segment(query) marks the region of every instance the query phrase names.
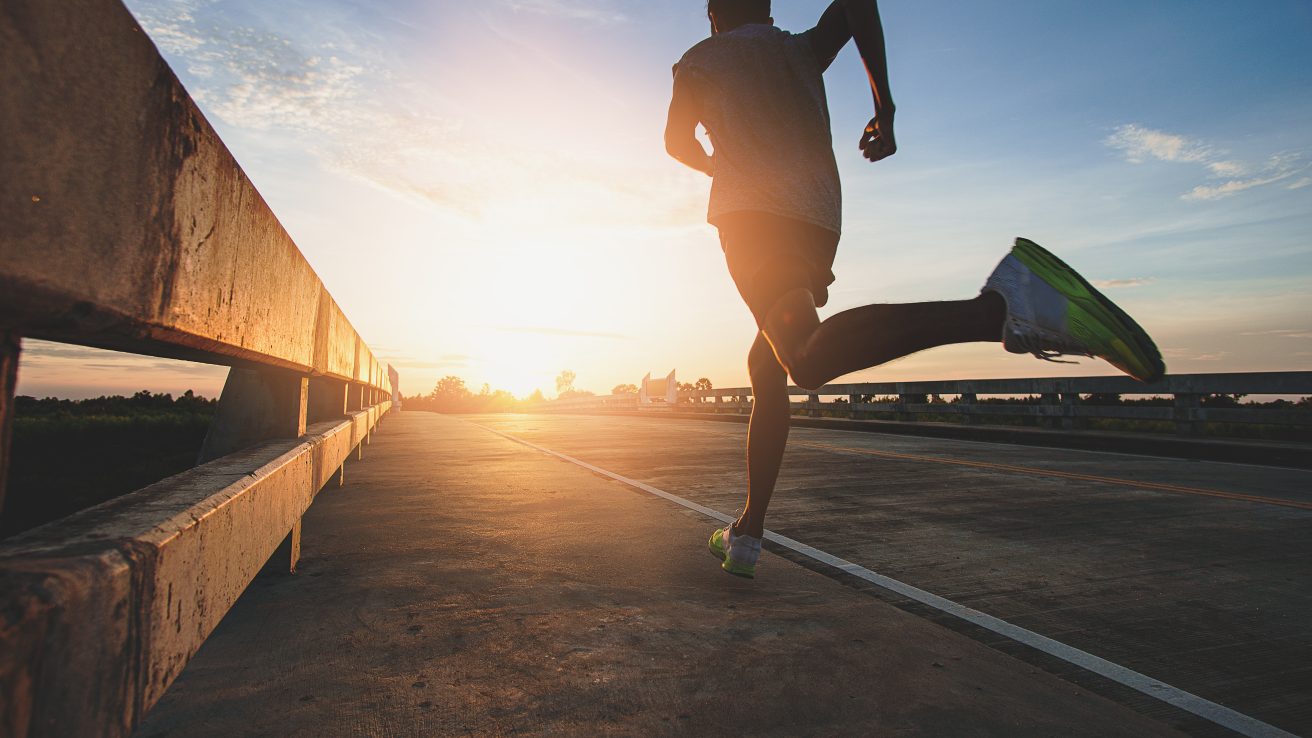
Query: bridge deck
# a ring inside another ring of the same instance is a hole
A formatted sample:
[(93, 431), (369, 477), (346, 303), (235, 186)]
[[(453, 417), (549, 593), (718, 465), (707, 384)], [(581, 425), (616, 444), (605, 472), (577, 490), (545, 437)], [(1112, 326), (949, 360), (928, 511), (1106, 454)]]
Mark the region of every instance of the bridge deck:
[[(1228, 734), (1213, 724), (860, 582), (845, 581), (767, 553), (757, 582), (741, 582), (718, 571), (703, 546), (713, 524), (698, 514), (496, 435), (483, 425), (726, 513), (739, 505), (743, 427), (693, 421), (564, 416), (485, 416), (469, 420), (410, 412), (395, 417), (348, 473), (348, 487), (324, 493), (306, 517), (301, 575), (254, 584), (139, 731), (141, 735), (300, 734), (420, 734), (540, 732), (705, 733), (717, 728), (783, 734), (1164, 735), (1171, 725), (1199, 735)], [(785, 535), (1295, 732), (1312, 728), (1312, 646), (1308, 472), (804, 429), (796, 430), (770, 524)]]

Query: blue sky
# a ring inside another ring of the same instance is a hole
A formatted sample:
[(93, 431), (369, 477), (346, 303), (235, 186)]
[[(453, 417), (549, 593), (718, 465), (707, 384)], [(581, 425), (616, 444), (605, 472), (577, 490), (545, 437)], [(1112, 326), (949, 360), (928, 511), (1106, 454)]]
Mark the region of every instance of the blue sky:
[[(353, 1), (129, 0), (131, 8), (366, 339), (401, 370), (407, 392), (425, 391), (445, 373), (526, 394), (568, 367), (583, 388), (599, 391), (676, 367), (685, 380), (707, 375), (718, 387), (746, 384), (744, 358), (754, 327), (726, 275), (713, 231), (704, 222), (707, 181), (666, 158), (660, 141), (673, 61), (708, 32), (703, 3), (614, 0)], [(827, 76), (845, 195), (845, 229), (830, 312), (871, 302), (971, 297), (1017, 234), (1042, 242), (1101, 285), (1155, 335), (1173, 373), (1308, 368), (1312, 360), (1312, 6), (1304, 0), (1091, 3), (1060, 0), (912, 3), (882, 2), (898, 116), (899, 154), (872, 167), (860, 158), (855, 146), (871, 109), (858, 56), (847, 49)], [(31, 344), (19, 391), (72, 396), (141, 388), (217, 392), (223, 371)], [(873, 380), (1111, 373), (1105, 365), (1056, 366), (977, 345), (926, 353), (852, 377)], [(814, 23), (825, 2), (775, 2), (778, 25), (799, 32)], [(362, 274), (361, 249), (392, 259), (392, 271)]]

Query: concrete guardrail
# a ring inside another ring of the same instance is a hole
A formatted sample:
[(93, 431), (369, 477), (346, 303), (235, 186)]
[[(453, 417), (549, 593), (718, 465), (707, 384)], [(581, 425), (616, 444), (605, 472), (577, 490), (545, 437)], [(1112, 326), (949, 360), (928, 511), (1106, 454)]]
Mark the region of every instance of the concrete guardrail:
[[(983, 422), (992, 417), (1030, 417), (1039, 419), (1041, 424), (1068, 430), (1080, 430), (1093, 418), (1172, 422), (1180, 435), (1199, 435), (1207, 422), (1312, 426), (1312, 410), (1232, 407), (1203, 407), (1202, 400), (1211, 395), (1312, 395), (1312, 372), (1283, 372), (1197, 374), (1168, 376), (1153, 384), (1143, 384), (1124, 376), (864, 383), (827, 385), (814, 391), (790, 386), (789, 395), (807, 398), (793, 405), (794, 412), (810, 416), (839, 413), (851, 419), (868, 419), (878, 414), (893, 414), (897, 420), (912, 421), (925, 416), (962, 415), (967, 422)], [(753, 390), (746, 387), (680, 392), (677, 407), (680, 411), (749, 414)], [(547, 411), (638, 410), (637, 395), (613, 395), (556, 401), (545, 406)], [(1087, 402), (1082, 395), (1147, 395), (1173, 398), (1172, 406), (1101, 405)], [(994, 404), (979, 402), (982, 395), (1034, 397), (1038, 402), (1022, 404)], [(929, 402), (924, 400), (934, 395), (955, 397), (955, 402)], [(821, 402), (824, 397), (842, 398), (843, 403)]]
[(119, 0), (76, 0), (60, 3), (5, 3), (0, 16), (0, 342), (0, 515), (3, 503), (17, 367), (24, 337), (232, 366), (197, 468), (4, 542), (0, 552), (0, 736), (126, 736), (158, 700), (261, 568), (294, 570), (299, 553), (301, 517), (325, 484), (343, 482), (346, 457), (359, 454), (392, 404), (389, 377), (140, 27)]

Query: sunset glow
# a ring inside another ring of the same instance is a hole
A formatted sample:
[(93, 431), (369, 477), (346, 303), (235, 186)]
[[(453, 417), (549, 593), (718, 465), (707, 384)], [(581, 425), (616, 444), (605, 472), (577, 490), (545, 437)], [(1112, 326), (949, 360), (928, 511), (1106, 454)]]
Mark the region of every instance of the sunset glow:
[[(133, 11), (379, 358), (398, 366), (406, 393), (425, 392), (446, 374), (525, 396), (540, 388), (550, 397), (560, 370), (577, 371), (579, 388), (599, 392), (674, 368), (722, 387), (747, 385), (744, 357), (755, 328), (725, 271), (715, 231), (704, 223), (708, 180), (667, 158), (661, 140), (673, 61), (708, 32), (703, 2), (636, 3), (619, 0), (508, 2), (170, 0), (128, 0)], [(871, 167), (854, 145), (871, 111), (862, 68), (849, 48), (827, 77), (845, 193), (845, 226), (832, 302), (822, 315), (866, 303), (971, 297), (1017, 234), (1047, 243), (1107, 289), (1157, 337), (1173, 373), (1306, 368), (1312, 355), (1312, 172), (1306, 6), (1280, 1), (1255, 14), (1223, 4), (1060, 8), (890, 5), (885, 10), (902, 148), (896, 157)], [(173, 368), (145, 359), (91, 360), (36, 345), (25, 359), (20, 393), (74, 396), (124, 384), (217, 394), (223, 369)], [(857, 375), (857, 380), (1108, 374), (1103, 364), (1051, 365), (976, 345), (928, 353)], [(775, 3), (778, 24), (799, 32), (816, 20), (825, 2)], [(1198, 90), (1227, 88), (1237, 98), (1218, 111)]]

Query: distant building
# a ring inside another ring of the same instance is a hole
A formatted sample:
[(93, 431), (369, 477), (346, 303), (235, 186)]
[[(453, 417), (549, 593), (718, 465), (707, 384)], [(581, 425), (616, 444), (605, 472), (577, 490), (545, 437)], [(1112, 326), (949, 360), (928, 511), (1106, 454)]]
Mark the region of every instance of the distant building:
[(667, 405), (672, 407), (677, 404), (678, 390), (678, 384), (675, 370), (672, 370), (666, 378), (653, 380), (649, 372), (642, 380), (639, 395), (639, 406)]
[(387, 368), (389, 382), (392, 388), (392, 402), (395, 409), (400, 410), (402, 405), (402, 398), (399, 379), (399, 373), (390, 363)]

